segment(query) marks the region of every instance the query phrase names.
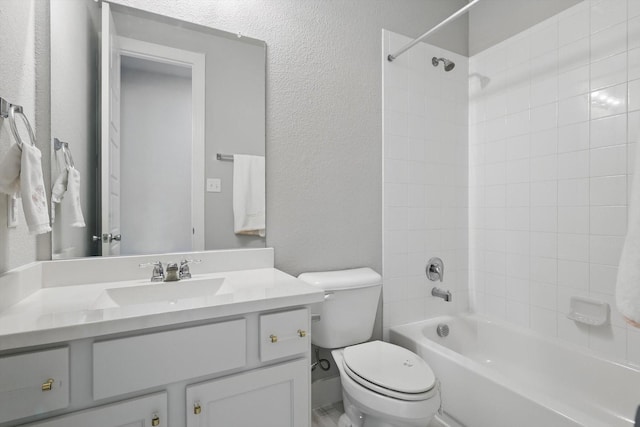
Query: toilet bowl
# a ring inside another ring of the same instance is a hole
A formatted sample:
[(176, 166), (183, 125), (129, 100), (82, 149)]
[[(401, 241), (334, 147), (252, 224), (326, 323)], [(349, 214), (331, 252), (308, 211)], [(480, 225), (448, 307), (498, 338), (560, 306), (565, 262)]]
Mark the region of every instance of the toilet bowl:
[(299, 279), (323, 289), (325, 293), (325, 301), (318, 309), (320, 320), (312, 324), (312, 344), (323, 348), (333, 349), (332, 354), (340, 373), (345, 414), (340, 418), (339, 427), (425, 427), (435, 415), (441, 402), (437, 392), (437, 380), (427, 363), (413, 352), (393, 344), (380, 341), (365, 342), (371, 338), (381, 289), (381, 275), (368, 268), (300, 274)]
[(399, 346), (379, 341), (374, 341), (331, 351), (339, 370), (343, 393), (343, 401), (345, 412), (339, 427), (426, 427), (435, 415), (440, 403), (436, 385), (436, 380), (430, 368), (419, 356)]

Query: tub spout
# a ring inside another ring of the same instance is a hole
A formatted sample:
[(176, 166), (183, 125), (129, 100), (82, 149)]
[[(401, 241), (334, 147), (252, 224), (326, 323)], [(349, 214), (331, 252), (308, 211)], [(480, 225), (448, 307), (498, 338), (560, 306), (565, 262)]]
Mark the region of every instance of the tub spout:
[(436, 287), (433, 287), (430, 295), (444, 299), (446, 302), (450, 302), (452, 299), (452, 295), (450, 291), (446, 291)]

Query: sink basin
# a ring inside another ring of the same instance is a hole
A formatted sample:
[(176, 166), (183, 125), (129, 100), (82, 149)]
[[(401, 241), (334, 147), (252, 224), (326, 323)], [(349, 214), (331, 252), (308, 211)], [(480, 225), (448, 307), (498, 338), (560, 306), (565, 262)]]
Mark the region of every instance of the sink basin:
[(93, 309), (99, 309), (117, 307), (122, 307), (141, 304), (160, 303), (175, 305), (188, 300), (207, 298), (216, 296), (223, 285), (225, 278), (201, 278), (199, 279), (190, 279), (174, 282), (149, 283), (144, 285), (122, 287), (107, 289), (103, 292), (95, 303)]

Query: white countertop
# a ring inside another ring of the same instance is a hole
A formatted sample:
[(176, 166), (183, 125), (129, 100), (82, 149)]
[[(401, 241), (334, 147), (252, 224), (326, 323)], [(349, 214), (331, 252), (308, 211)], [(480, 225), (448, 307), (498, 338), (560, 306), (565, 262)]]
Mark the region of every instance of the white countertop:
[(259, 268), (249, 270), (222, 272), (196, 275), (191, 279), (172, 283), (176, 286), (189, 286), (189, 280), (195, 281), (218, 278), (224, 278), (224, 282), (216, 291), (204, 296), (118, 306), (105, 296), (108, 289), (122, 288), (126, 286), (140, 286), (163, 287), (165, 283), (153, 283), (146, 280), (141, 280), (49, 287), (42, 288), (15, 304), (0, 312), (0, 351), (144, 329), (244, 314), (248, 313), (323, 302), (323, 291), (274, 268)]

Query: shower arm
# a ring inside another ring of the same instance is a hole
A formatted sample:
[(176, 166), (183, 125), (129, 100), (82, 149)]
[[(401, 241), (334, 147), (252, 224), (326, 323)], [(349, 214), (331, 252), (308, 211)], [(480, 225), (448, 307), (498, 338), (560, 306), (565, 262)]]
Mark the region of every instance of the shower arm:
[(471, 8), (477, 4), (481, 0), (472, 0), (472, 1), (460, 9), (440, 23), (400, 49), (396, 53), (387, 55), (387, 60), (390, 62), (394, 61), (396, 58), (417, 44), (430, 35), (438, 31), (444, 26), (450, 22), (458, 18), (465, 13)]

